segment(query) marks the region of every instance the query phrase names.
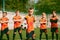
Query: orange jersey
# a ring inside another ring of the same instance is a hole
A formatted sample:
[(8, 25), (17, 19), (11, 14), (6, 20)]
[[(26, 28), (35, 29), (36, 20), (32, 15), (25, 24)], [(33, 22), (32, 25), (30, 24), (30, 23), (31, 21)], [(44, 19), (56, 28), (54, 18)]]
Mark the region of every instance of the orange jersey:
[(25, 18), (26, 18), (27, 25), (28, 27), (27, 28), (27, 32), (30, 32), (34, 30), (34, 24), (35, 18), (32, 16), (27, 15)]
[(1, 20), (1, 21), (5, 23), (1, 23), (1, 30), (3, 30), (8, 27), (8, 22), (4, 22), (4, 21), (8, 21), (9, 19), (6, 17), (2, 17)]
[[(21, 23), (21, 21), (14, 21), (14, 28), (20, 27)], [(22, 18), (19, 16), (15, 16), (14, 15), (13, 20), (20, 20)]]
[(40, 29), (46, 29), (47, 28), (46, 25), (46, 20), (47, 22), (46, 18), (44, 18), (42, 19), (41, 17), (40, 22)]
[[(58, 24), (54, 22), (51, 22), (51, 28), (58, 27)], [(58, 19), (55, 17), (53, 18), (52, 16), (51, 20), (53, 20), (53, 21)]]

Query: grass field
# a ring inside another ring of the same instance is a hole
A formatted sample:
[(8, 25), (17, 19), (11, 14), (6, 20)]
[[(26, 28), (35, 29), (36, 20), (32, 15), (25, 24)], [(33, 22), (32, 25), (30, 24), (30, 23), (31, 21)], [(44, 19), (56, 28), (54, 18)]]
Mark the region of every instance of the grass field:
[[(40, 34), (39, 28), (36, 28), (35, 31), (36, 36), (36, 40), (39, 40), (39, 32)], [(12, 30), (8, 31), (11, 33), (9, 34), (10, 40), (14, 39), (13, 38), (13, 31)], [(25, 30), (22, 30), (23, 40), (27, 39), (26, 38), (26, 34)], [(51, 37), (50, 27), (49, 29), (48, 27), (48, 39), (51, 40), (52, 40)], [(19, 40), (19, 36), (18, 31), (15, 38), (15, 40)], [(43, 32), (42, 39), (42, 40), (46, 40)], [(3, 40), (7, 40), (6, 35), (4, 35), (3, 38)], [(60, 40), (60, 27), (59, 29), (59, 40)], [(54, 35), (55, 39), (56, 40), (56, 36), (55, 37)], [(31, 40), (31, 39), (30, 38), (30, 40)]]

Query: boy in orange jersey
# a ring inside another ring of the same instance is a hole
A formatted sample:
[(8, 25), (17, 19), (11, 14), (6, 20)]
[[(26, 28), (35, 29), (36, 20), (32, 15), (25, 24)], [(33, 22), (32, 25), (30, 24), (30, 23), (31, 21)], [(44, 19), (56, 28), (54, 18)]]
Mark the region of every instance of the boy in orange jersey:
[(58, 23), (57, 25), (58, 19), (55, 11), (53, 11), (53, 12), (50, 19), (51, 24), (51, 28), (52, 36), (52, 40), (54, 40), (54, 31), (56, 34), (56, 40), (58, 40)]
[(47, 24), (46, 26), (47, 21), (45, 11), (44, 13), (43, 11), (42, 16), (40, 19), (40, 40), (41, 40), (42, 34), (44, 32), (46, 36), (46, 40), (48, 40), (47, 29)]
[(25, 40), (29, 40), (30, 36), (32, 39), (33, 40), (35, 40), (34, 28), (34, 25), (35, 19), (33, 15), (33, 10), (34, 12), (33, 8), (31, 8), (28, 10), (28, 14), (25, 18), (27, 23), (26, 35), (27, 39)]
[(1, 40), (2, 40), (3, 35), (6, 34), (7, 35), (7, 39), (9, 40), (9, 34), (8, 23), (9, 19), (6, 17), (7, 13), (8, 12), (3, 12), (3, 16), (0, 20), (1, 26)]
[(22, 19), (20, 15), (19, 14), (19, 10), (17, 10), (15, 14), (17, 14), (13, 17), (14, 25), (14, 29), (13, 36), (13, 40), (15, 39), (16, 31), (20, 32), (19, 33), (20, 39), (22, 40), (22, 31), (21, 27)]

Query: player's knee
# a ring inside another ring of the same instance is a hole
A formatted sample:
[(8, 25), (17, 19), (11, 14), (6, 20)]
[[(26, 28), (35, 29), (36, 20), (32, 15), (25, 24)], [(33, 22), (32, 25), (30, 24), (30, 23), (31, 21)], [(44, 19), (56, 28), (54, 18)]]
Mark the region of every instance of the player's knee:
[(22, 33), (22, 30), (20, 30), (19, 33)]
[(16, 34), (16, 32), (13, 33)]
[(37, 37), (36, 36), (36, 34), (33, 34), (33, 38)]
[(9, 34), (9, 32), (6, 33)]
[(54, 32), (57, 34), (58, 34), (58, 32)]

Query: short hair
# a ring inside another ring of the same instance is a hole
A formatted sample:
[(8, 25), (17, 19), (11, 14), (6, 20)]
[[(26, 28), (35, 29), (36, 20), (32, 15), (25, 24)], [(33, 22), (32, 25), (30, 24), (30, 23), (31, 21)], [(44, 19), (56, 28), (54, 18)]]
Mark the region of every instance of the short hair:
[(56, 10), (51, 11), (54, 12), (56, 12)]
[(6, 13), (7, 15), (7, 12), (3, 12), (3, 14)]
[(34, 8), (31, 8), (33, 7), (29, 8), (31, 10)]
[(15, 13), (18, 11), (20, 10), (16, 10)]
[(34, 9), (32, 7), (28, 9), (28, 12), (30, 12), (30, 10)]

